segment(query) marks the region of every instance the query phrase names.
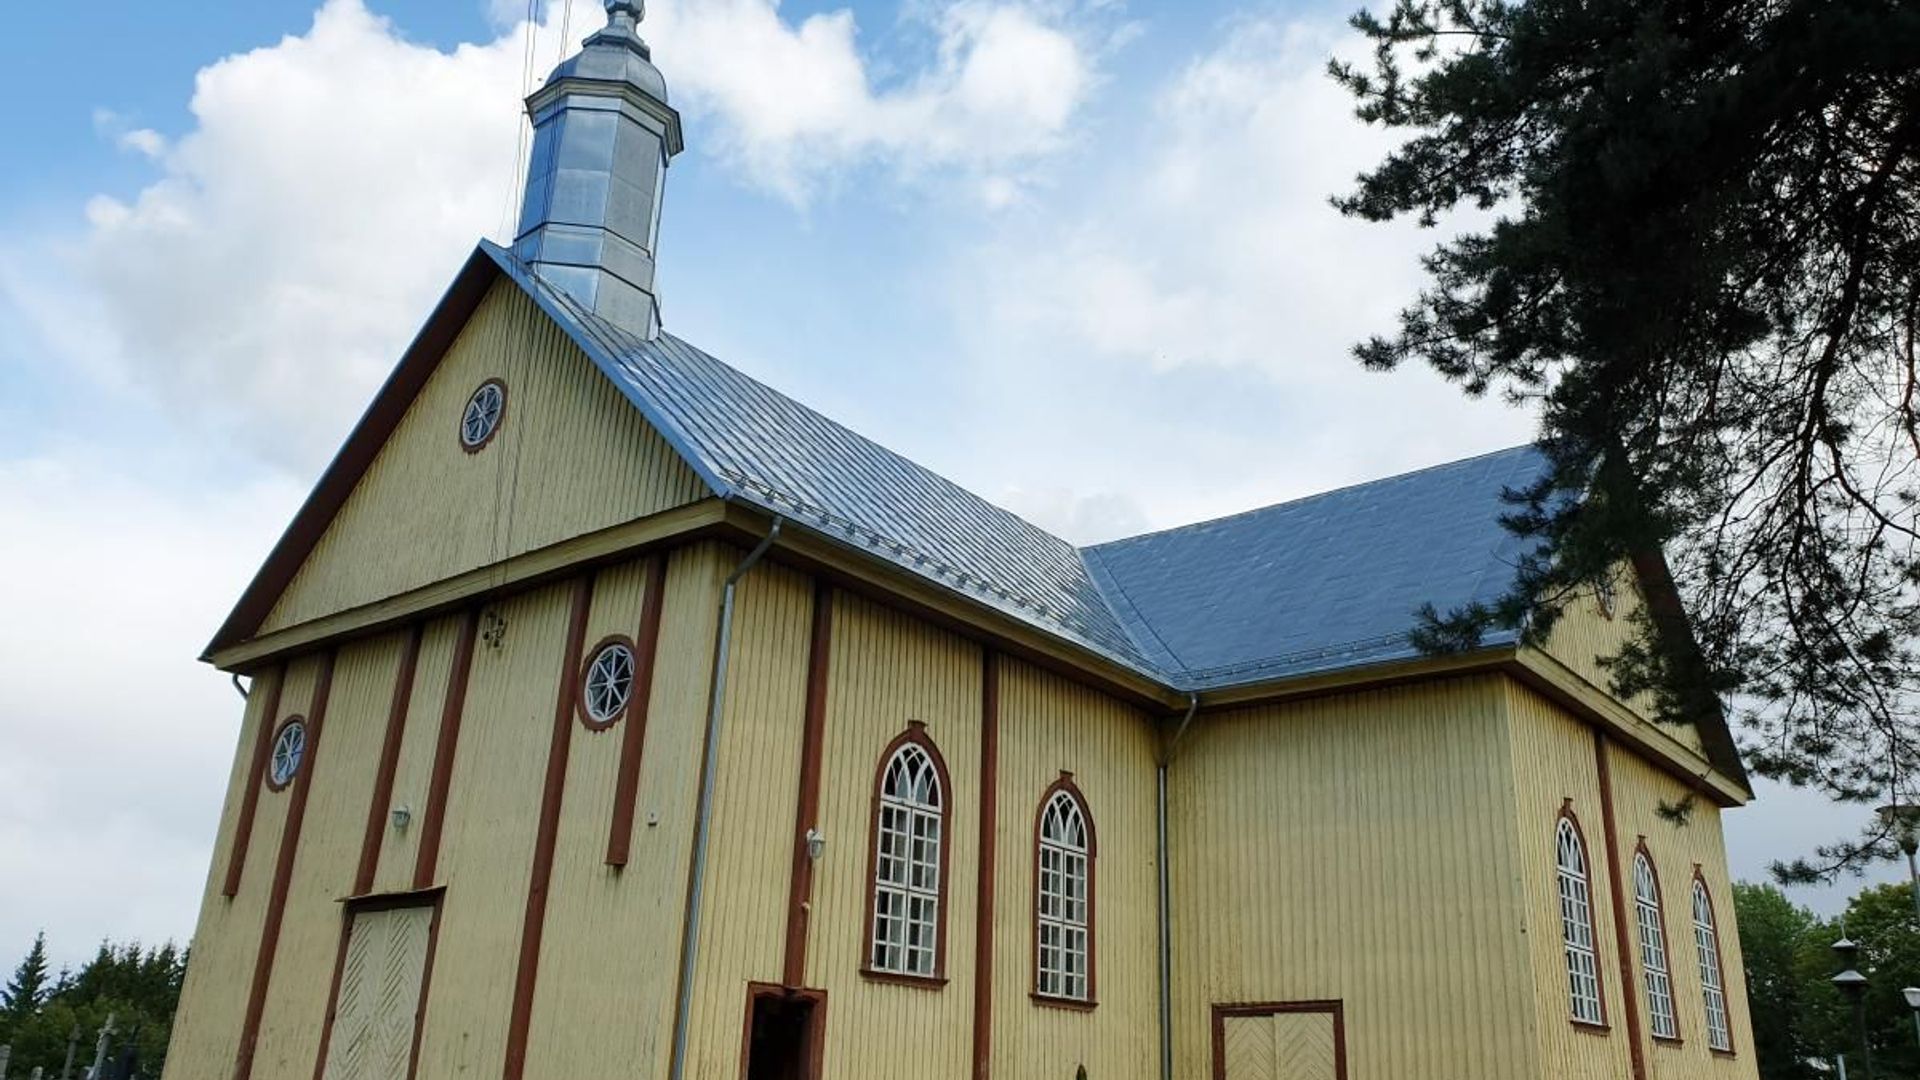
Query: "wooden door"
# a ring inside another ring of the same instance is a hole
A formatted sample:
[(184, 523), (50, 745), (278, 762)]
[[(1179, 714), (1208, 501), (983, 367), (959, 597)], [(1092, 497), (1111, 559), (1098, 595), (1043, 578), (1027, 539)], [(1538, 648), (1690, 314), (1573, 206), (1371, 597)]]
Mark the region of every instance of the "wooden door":
[(1308, 1002), (1214, 1007), (1214, 1080), (1342, 1080), (1346, 1079), (1343, 1016), (1339, 1002)]
[(326, 1056), (325, 1080), (408, 1080), (416, 1027), (426, 973), (435, 909), (429, 904), (352, 912)]

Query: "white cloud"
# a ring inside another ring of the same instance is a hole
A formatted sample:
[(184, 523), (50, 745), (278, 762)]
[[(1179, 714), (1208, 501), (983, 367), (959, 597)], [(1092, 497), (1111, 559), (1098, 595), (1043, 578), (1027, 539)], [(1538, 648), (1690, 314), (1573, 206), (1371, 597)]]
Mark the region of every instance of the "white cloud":
[[(1324, 74), (1327, 56), (1353, 43), (1337, 22), (1302, 21), (1284, 13), (1226, 21), (1214, 46), (1139, 89), (1137, 109), (1100, 135), (1082, 184), (1062, 183), (1050, 197), (1004, 217), (957, 273), (968, 287), (952, 287), (995, 374), (1025, 388), (1007, 407), (1034, 413), (1021, 427), (1027, 453), (1072, 467), (1091, 488), (1131, 491), (1158, 525), (1171, 525), (1524, 441), (1532, 434), (1531, 417), (1495, 402), (1473, 402), (1417, 365), (1387, 376), (1362, 371), (1348, 351), (1363, 336), (1386, 329), (1423, 283), (1417, 257), (1441, 238), (1436, 232), (1345, 220), (1327, 202), (1393, 145), (1391, 137), (1353, 120), (1350, 99)], [(1250, 417), (1235, 394), (1269, 403), (1270, 417)], [(1184, 409), (1165, 403), (1177, 391), (1196, 399)], [(1132, 430), (1125, 440), (1110, 435), (1116, 421)], [(1047, 357), (1046, 370), (1017, 358)]]
[(12, 945), (43, 925), (59, 960), (83, 959), (106, 931), (118, 938), (185, 940), (193, 925), (240, 718), (240, 702), (224, 675), (190, 662), (298, 499), (290, 484), (266, 484), (184, 498), (134, 479), (98, 453), (63, 451), (57, 456), (0, 462), (0, 502), (10, 527), (0, 528), (0, 565), (13, 569), (4, 583), (7, 617), (0, 621), (0, 882), (0, 923)]
[[(519, 196), (515, 164), (527, 27), (508, 26), (491, 42), (442, 51), (413, 42), (358, 0), (326, 0), (306, 33), (211, 64), (195, 80), (192, 129), (172, 139), (100, 109), (94, 123), (103, 136), (159, 162), (165, 175), (130, 199), (96, 195), (86, 205), (87, 234), (65, 248), (79, 280), (69, 295), (49, 303), (104, 329), (107, 349), (86, 359), (162, 396), (189, 417), (230, 429), (283, 465), (306, 471), (330, 453), (479, 234), (502, 232)], [(967, 0), (927, 7), (920, 17), (936, 41), (931, 56), (892, 85), (879, 87), (849, 11), (814, 14), (792, 25), (771, 0), (683, 0), (653, 4), (645, 27), (680, 105), (711, 120), (701, 150), (730, 162), (749, 180), (798, 203), (850, 167), (877, 166), (904, 178), (935, 169), (964, 181), (989, 205), (1017, 200), (1024, 169), (1056, 147), (1092, 83), (1091, 59), (1070, 28), (1074, 9)], [(576, 40), (603, 23), (596, 0), (576, 0), (572, 12), (548, 3), (536, 37), (535, 69), (542, 74), (561, 54), (561, 23)], [(15, 251), (0, 262), (54, 262)]]
[(1012, 486), (1002, 490), (995, 503), (1053, 534), (1078, 545), (1088, 545), (1140, 534), (1150, 530), (1150, 520), (1136, 499), (1124, 493), (1107, 491), (1081, 494), (1065, 487)]

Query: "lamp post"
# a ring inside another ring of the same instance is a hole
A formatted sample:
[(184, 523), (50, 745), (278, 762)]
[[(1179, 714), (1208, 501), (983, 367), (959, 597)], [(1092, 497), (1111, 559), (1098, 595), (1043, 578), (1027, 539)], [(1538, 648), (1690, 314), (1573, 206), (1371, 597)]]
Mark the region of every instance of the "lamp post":
[(1920, 1040), (1920, 987), (1907, 987), (1902, 990), (1903, 997), (1914, 1014), (1917, 1041)]
[(1844, 937), (1831, 946), (1840, 970), (1830, 981), (1841, 994), (1850, 1001), (1854, 1014), (1856, 1033), (1860, 1048), (1864, 1073), (1867, 1080), (1873, 1080), (1874, 1073), (1866, 1023), (1864, 994), (1868, 984), (1868, 978), (1856, 969), (1859, 945)]
[(1906, 856), (1909, 868), (1910, 892), (1917, 918), (1920, 918), (1920, 859), (1916, 859), (1916, 853), (1920, 853), (1920, 806), (1903, 805), (1896, 802), (1877, 808), (1876, 813), (1892, 832), (1899, 847)]

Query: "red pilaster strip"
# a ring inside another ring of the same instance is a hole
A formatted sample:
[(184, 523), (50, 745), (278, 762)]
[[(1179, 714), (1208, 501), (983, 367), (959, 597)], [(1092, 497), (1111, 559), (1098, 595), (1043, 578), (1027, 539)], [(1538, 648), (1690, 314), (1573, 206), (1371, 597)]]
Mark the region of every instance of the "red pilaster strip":
[(399, 662), (374, 788), (370, 801), (359, 860), (352, 890), (353, 895), (363, 895), (371, 890), (377, 869), (405, 725), (425, 624), (417, 624), (409, 635)]
[(593, 577), (579, 578), (573, 590), (570, 620), (558, 685), (556, 709), (546, 769), (512, 1003), (507, 1038), (503, 1080), (518, 1080), (524, 1073), (547, 901), (562, 803), (579, 676), (593, 591)]
[(972, 1060), (973, 1080), (987, 1080), (991, 1073), (994, 937), (994, 901), (996, 894), (996, 875), (1000, 662), (998, 654), (988, 650), (983, 657), (983, 694), (980, 773), (981, 779), (979, 827), (980, 871), (976, 905), (976, 946)]
[(317, 769), (335, 656), (331, 651), (322, 660), (306, 722), (304, 756), (288, 792), (290, 800), (277, 859), (239, 1043), (234, 1074), (237, 1080), (249, 1080), (255, 1053), (259, 1027), (262, 1019), (308, 798)]
[(650, 565), (640, 625), (635, 643), (636, 663), (622, 743), (606, 860), (609, 866), (624, 867), (629, 861), (654, 670), (656, 662), (669, 555), (662, 553), (655, 557)]
[(1601, 799), (1603, 835), (1609, 878), (1609, 891), (1616, 936), (1616, 947), (1632, 1069), (1634, 1080), (1646, 1080), (1647, 1073), (1638, 995), (1641, 985), (1634, 977), (1634, 967), (1631, 954), (1638, 937), (1631, 936), (1623, 890), (1608, 744), (1604, 731), (1594, 728), (1594, 747)]
[(417, 890), (428, 888), (433, 884), (465, 702), (480, 617), (479, 609), (468, 612), (455, 646), (437, 740), (426, 808), (424, 812), (412, 886)]
[(283, 663), (277, 670), (262, 705), (262, 712), (254, 749), (223, 885), (222, 896), (229, 898), (236, 896), (250, 844), (260, 791), (263, 785), (272, 739), (278, 724), (278, 711), (282, 688), (286, 678), (286, 667)]
[(807, 833), (818, 824), (828, 677), (831, 651), (832, 587), (823, 580), (816, 580), (813, 602), (813, 612), (798, 794), (795, 814), (783, 975), (784, 986), (797, 989), (805, 985), (814, 863), (807, 850)]

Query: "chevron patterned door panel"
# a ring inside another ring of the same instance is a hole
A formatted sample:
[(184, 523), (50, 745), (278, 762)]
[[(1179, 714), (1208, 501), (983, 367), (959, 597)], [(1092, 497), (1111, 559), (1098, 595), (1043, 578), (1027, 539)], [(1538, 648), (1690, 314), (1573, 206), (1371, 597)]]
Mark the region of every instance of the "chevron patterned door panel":
[(327, 1050), (325, 1080), (406, 1080), (414, 1040), (415, 1017), (420, 1001), (433, 915), (432, 906), (416, 906), (355, 913), (353, 917), (339, 987), (334, 1022)]
[(1343, 1017), (1338, 1003), (1331, 1002), (1216, 1007), (1214, 1016), (1215, 1080), (1345, 1080)]

